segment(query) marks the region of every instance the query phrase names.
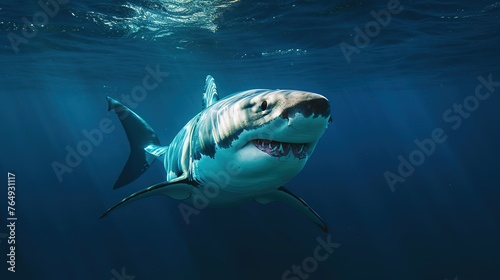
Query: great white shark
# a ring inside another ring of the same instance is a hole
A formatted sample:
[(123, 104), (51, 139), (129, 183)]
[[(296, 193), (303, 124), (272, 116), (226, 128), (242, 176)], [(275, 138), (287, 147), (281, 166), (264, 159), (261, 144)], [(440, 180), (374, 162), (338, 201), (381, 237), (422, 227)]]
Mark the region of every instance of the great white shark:
[(168, 146), (161, 146), (157, 134), (142, 118), (115, 99), (107, 97), (108, 111), (114, 110), (121, 122), (130, 144), (130, 154), (125, 166), (114, 185), (114, 189), (127, 185), (136, 179), (148, 169), (156, 158), (164, 155), (164, 167), (166, 171), (166, 180), (130, 195), (103, 213), (101, 218), (120, 207), (143, 198), (155, 195), (166, 195), (175, 199), (195, 204), (197, 195), (203, 191), (210, 189), (209, 207), (227, 207), (254, 200), (262, 204), (279, 201), (303, 213), (324, 231), (328, 232), (327, 226), (320, 216), (302, 199), (282, 186), (288, 182), (301, 171), (312, 154), (319, 140), (332, 120), (329, 101), (322, 95), (305, 91), (256, 89), (236, 93), (219, 100), (214, 79), (209, 75), (206, 80), (203, 96), (203, 110), (190, 120), (179, 132)]

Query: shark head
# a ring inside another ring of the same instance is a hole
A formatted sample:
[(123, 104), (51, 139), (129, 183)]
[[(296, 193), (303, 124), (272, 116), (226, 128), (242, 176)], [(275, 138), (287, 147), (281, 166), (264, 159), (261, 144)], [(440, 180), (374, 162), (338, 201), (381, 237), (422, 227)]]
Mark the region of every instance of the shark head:
[[(236, 163), (239, 168), (240, 186), (245, 181), (255, 183), (256, 177), (262, 183), (276, 187), (287, 182), (303, 168), (331, 120), (329, 101), (323, 96), (315, 93), (292, 90), (251, 90), (232, 95), (217, 102), (201, 115), (198, 125), (198, 139), (200, 139), (200, 154), (213, 158), (219, 163), (230, 162)], [(270, 176), (262, 175), (270, 172)]]

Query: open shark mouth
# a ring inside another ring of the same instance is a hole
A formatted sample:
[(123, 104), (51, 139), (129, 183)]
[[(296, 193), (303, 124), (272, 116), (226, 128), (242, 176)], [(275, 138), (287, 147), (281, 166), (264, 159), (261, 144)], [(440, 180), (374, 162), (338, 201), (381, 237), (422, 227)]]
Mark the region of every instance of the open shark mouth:
[(289, 155), (290, 150), (294, 156), (299, 159), (304, 159), (307, 155), (308, 145), (304, 143), (302, 144), (273, 141), (262, 139), (257, 139), (252, 141), (256, 148), (268, 154), (273, 157), (280, 157)]

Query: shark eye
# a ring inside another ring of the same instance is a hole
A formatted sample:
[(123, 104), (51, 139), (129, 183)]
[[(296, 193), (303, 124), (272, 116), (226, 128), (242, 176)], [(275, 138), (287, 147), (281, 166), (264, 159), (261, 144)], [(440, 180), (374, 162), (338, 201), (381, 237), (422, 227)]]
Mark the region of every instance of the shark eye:
[(267, 101), (263, 101), (261, 105), (262, 106), (260, 106), (263, 111), (267, 109), (267, 104), (268, 106)]

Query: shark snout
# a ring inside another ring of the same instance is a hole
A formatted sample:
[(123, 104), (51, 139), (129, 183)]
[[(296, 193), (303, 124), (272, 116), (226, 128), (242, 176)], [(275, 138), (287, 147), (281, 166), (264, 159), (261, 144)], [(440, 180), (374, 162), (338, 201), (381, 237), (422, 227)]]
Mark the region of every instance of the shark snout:
[(302, 115), (307, 118), (311, 117), (315, 118), (318, 117), (322, 117), (326, 119), (330, 119), (330, 105), (328, 99), (320, 95), (315, 94), (313, 98), (301, 101), (294, 105), (290, 107), (284, 109), (281, 114), (281, 118), (288, 119), (298, 113)]

